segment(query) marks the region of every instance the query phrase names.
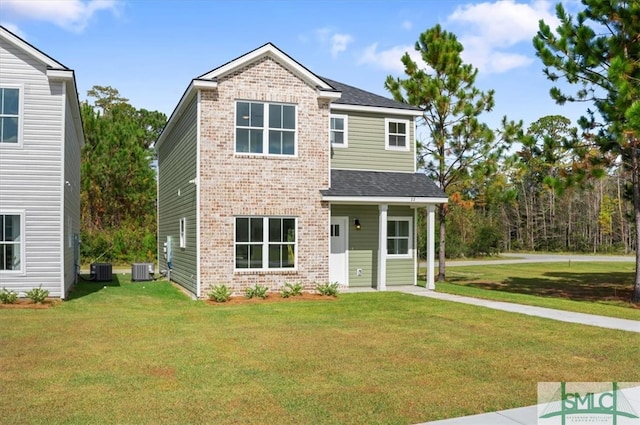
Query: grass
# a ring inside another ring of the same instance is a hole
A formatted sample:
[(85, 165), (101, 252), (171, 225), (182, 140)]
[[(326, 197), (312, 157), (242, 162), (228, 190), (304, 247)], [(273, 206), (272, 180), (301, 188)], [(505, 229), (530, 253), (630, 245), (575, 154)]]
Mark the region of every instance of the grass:
[(535, 404), (537, 381), (639, 381), (637, 362), (640, 334), (569, 324), (398, 293), (341, 294), (337, 300), (330, 301), (213, 306), (190, 300), (165, 281), (131, 283), (128, 276), (119, 275), (113, 283), (81, 283), (68, 302), (46, 310), (0, 310), (0, 416), (3, 424), (111, 424), (204, 423), (229, 424), (408, 424)]
[(640, 320), (640, 309), (630, 303), (634, 277), (635, 263), (575, 262), (567, 263), (490, 264), (478, 266), (451, 267), (447, 269), (447, 283), (436, 283), (437, 291), (480, 298), (531, 305), (636, 320)]

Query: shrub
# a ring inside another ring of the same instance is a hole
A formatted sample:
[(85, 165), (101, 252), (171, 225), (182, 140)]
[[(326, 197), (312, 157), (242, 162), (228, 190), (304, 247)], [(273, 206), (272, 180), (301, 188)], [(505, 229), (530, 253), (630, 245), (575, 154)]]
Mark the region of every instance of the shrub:
[(264, 299), (267, 297), (268, 289), (268, 287), (263, 285), (257, 284), (254, 287), (246, 288), (245, 292), (246, 296), (246, 297), (250, 299), (255, 297), (259, 298)]
[(482, 226), (477, 230), (475, 238), (471, 246), (471, 253), (473, 256), (482, 255), (482, 254), (491, 256), (491, 255), (499, 253), (499, 248), (501, 240), (500, 230), (494, 226)]
[(17, 293), (11, 290), (6, 290), (8, 289), (4, 288), (0, 292), (0, 302), (3, 304), (15, 304), (17, 301)]
[(328, 283), (316, 284), (316, 289), (321, 295), (328, 296), (337, 296), (339, 291), (339, 284), (336, 282), (332, 282), (334, 283), (326, 282)]
[(297, 296), (301, 295), (303, 291), (303, 287), (302, 283), (297, 283), (293, 284), (289, 283), (285, 283), (284, 288), (281, 293), (281, 297), (283, 298), (287, 298), (293, 296)]
[(33, 303), (39, 304), (43, 303), (46, 298), (47, 298), (49, 294), (48, 290), (44, 289), (43, 290), (41, 286), (38, 288), (34, 288), (26, 292), (26, 296), (30, 299), (31, 299)]
[(229, 288), (225, 285), (217, 285), (213, 286), (208, 294), (209, 299), (218, 303), (227, 302), (230, 298), (232, 294)]

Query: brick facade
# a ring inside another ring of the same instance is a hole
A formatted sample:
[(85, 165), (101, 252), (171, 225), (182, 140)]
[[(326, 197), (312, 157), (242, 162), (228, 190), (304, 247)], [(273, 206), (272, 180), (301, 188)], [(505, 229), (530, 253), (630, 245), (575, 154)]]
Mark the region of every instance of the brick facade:
[[(225, 284), (237, 294), (243, 293), (245, 288), (258, 284), (266, 285), (272, 290), (278, 290), (287, 282), (302, 282), (308, 290), (317, 282), (328, 281), (329, 255), (329, 205), (321, 200), (320, 190), (329, 187), (329, 102), (318, 98), (316, 90), (267, 55), (232, 73), (219, 78), (217, 89), (201, 90), (200, 139), (200, 261), (201, 297), (205, 296), (211, 286)], [(296, 270), (286, 271), (234, 271), (234, 242), (235, 216), (297, 216), (297, 247)], [(279, 157), (259, 155), (235, 155), (235, 104), (237, 100), (289, 103), (297, 105), (297, 144), (295, 157)]]

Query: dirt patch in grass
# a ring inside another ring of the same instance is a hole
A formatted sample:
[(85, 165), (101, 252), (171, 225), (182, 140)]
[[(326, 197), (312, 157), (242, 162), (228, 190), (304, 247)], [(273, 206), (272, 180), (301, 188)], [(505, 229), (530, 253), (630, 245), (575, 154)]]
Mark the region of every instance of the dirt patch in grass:
[(206, 303), (212, 305), (230, 305), (253, 304), (288, 302), (298, 302), (321, 301), (332, 301), (337, 299), (337, 297), (328, 296), (310, 293), (304, 293), (300, 295), (284, 298), (278, 293), (274, 294), (269, 294), (265, 299), (257, 298), (248, 298), (245, 296), (235, 296), (230, 298), (229, 301), (222, 303), (211, 300), (206, 300)]
[(32, 302), (30, 299), (18, 299), (17, 303), (11, 304), (0, 304), (0, 309), (47, 309), (55, 306), (60, 304), (62, 300), (56, 299), (47, 299), (42, 303), (37, 304)]

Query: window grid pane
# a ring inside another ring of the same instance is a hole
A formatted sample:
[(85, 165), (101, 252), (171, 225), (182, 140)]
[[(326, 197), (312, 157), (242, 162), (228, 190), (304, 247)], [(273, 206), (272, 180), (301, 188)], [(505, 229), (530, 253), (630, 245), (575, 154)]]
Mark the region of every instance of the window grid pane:
[(407, 124), (403, 122), (388, 122), (388, 145), (394, 147), (406, 147), (407, 129)]
[[(271, 268), (295, 268), (296, 236), (296, 220), (292, 218), (236, 217), (235, 259), (236, 269), (260, 269), (264, 267)], [(263, 230), (267, 231), (267, 238), (265, 241)], [(267, 229), (263, 228), (266, 224)]]
[(390, 255), (409, 255), (409, 250), (410, 233), (409, 229), (410, 225), (408, 220), (389, 220), (387, 223), (387, 253)]
[(20, 224), (21, 216), (19, 215), (14, 215), (7, 214), (3, 215), (0, 215), (0, 270), (8, 271), (15, 270), (20, 270), (21, 266), (21, 222)]

